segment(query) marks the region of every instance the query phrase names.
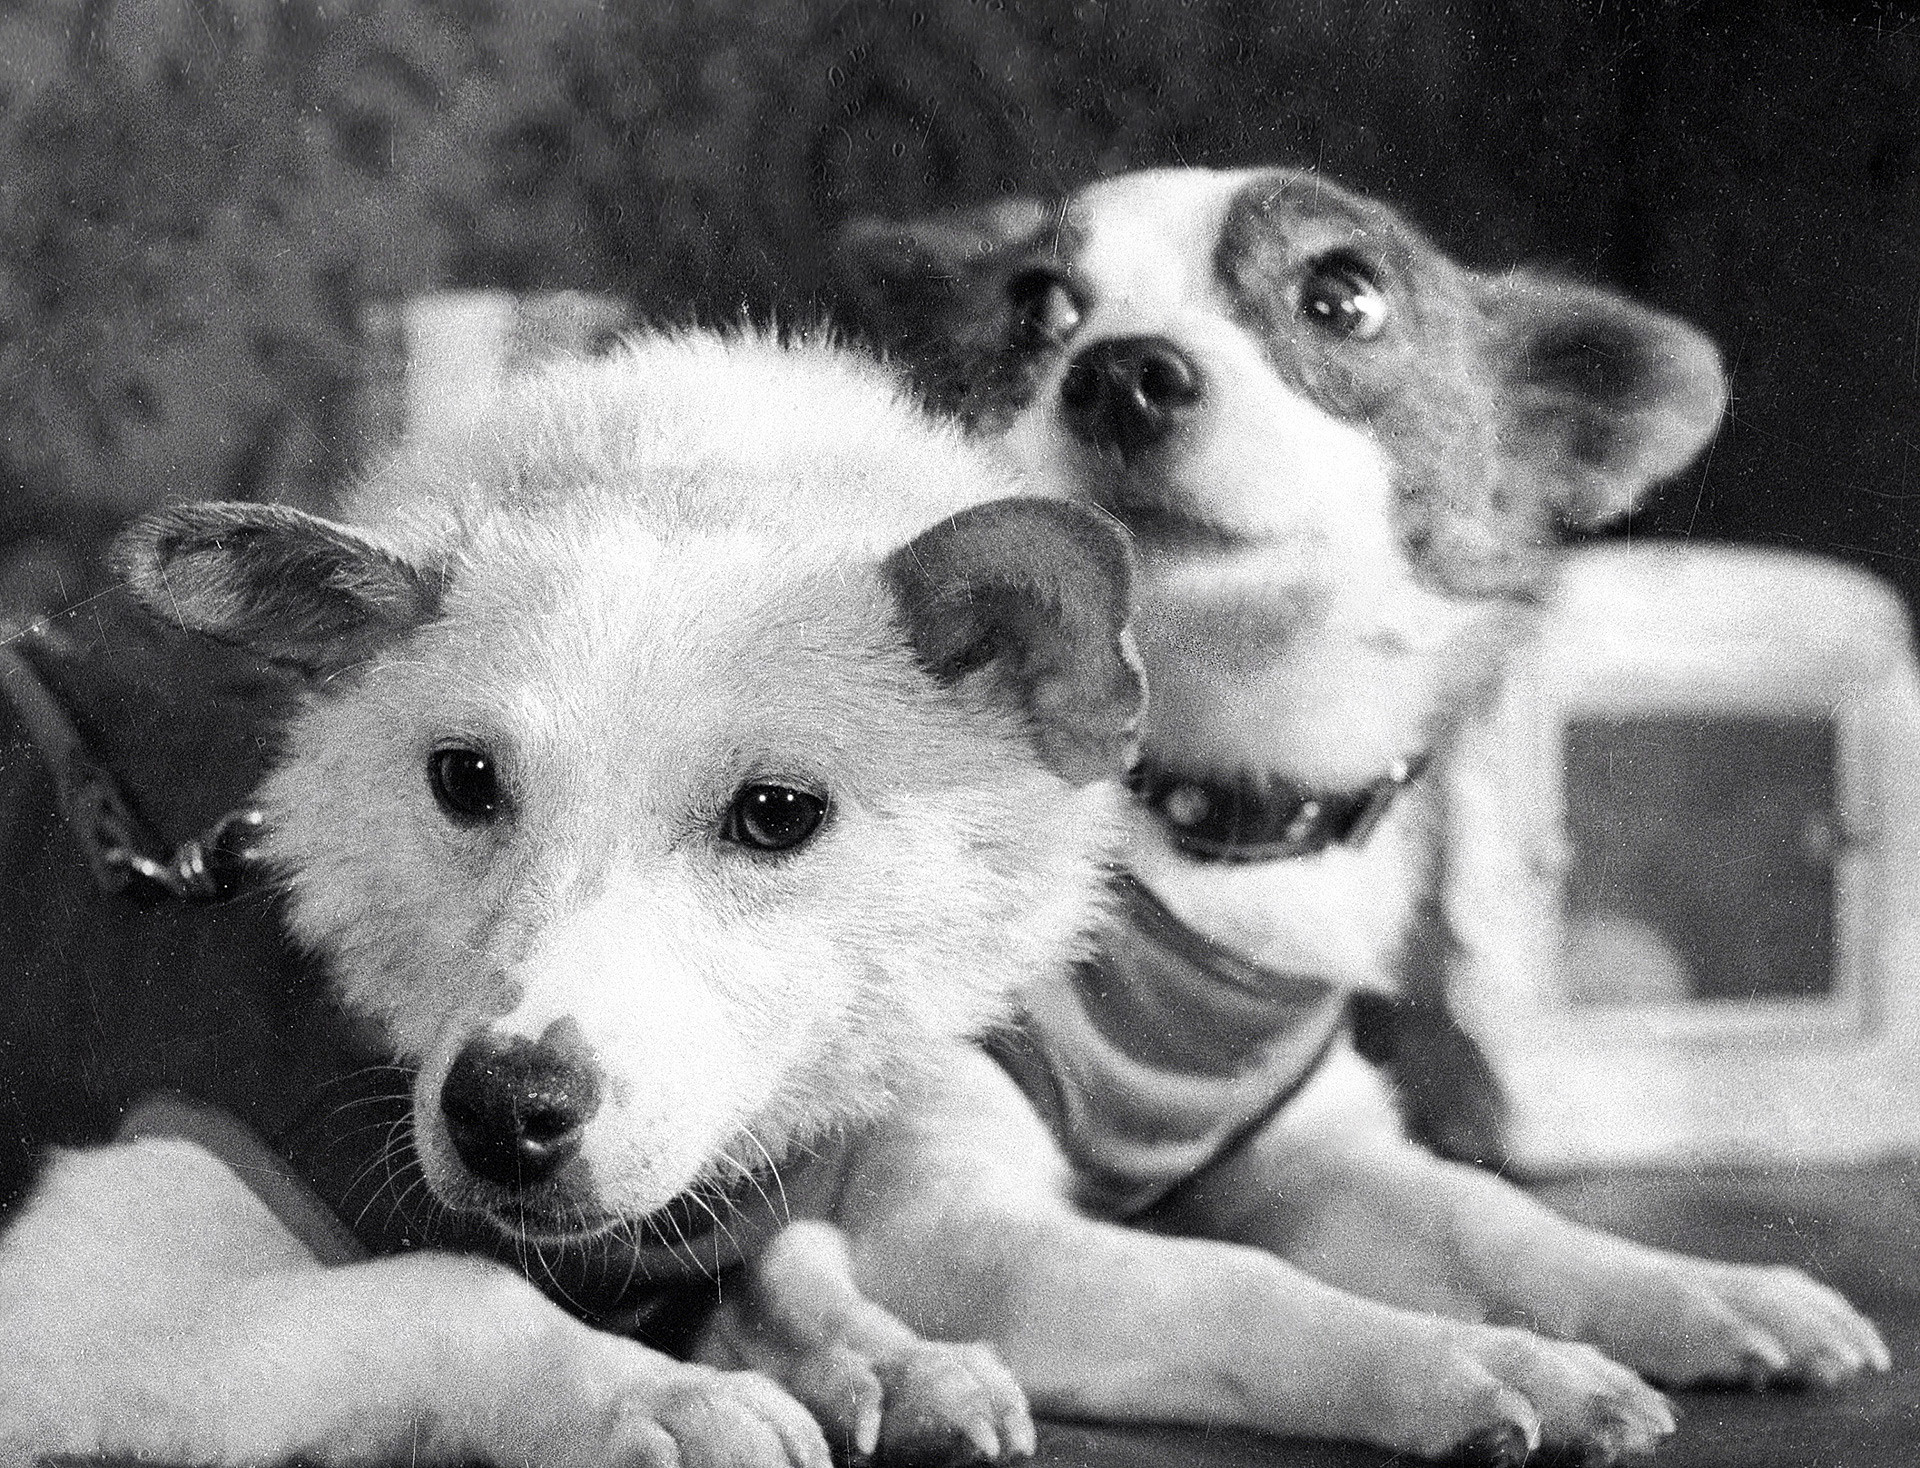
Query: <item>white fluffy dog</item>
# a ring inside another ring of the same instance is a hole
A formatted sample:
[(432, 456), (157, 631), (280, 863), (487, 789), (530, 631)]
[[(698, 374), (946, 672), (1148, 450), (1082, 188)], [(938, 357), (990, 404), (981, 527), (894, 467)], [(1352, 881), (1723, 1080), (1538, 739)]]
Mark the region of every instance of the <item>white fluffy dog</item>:
[[(1013, 987), (1070, 961), (1094, 919), (1140, 687), (1124, 637), (1130, 560), (1121, 533), (1097, 514), (1042, 500), (1010, 500), (961, 435), (927, 418), (875, 364), (832, 350), (688, 335), (634, 340), (605, 361), (560, 364), (516, 387), (482, 423), (411, 442), (363, 488), (348, 524), (254, 504), (183, 506), (140, 523), (119, 547), (124, 575), (156, 616), (301, 671), (306, 690), (259, 797), (291, 933), (325, 958), (345, 1015), (371, 1025), (413, 1077), (404, 1135), (421, 1175), (408, 1241), (459, 1245), (325, 1267), (286, 1221), (284, 1159), (220, 1151), (221, 1127), (59, 1154), (0, 1246), (0, 1464), (74, 1453), (217, 1464), (425, 1457), (562, 1465), (826, 1464), (825, 1427), (853, 1448), (1032, 1450), (1023, 1398), (989, 1351), (924, 1342), (854, 1292), (831, 1220), (873, 1120), (945, 1076), (964, 1040), (998, 1019)], [(704, 1353), (732, 1370), (682, 1362), (574, 1318), (521, 1277), (541, 1279), (571, 1308), (616, 1326), (674, 1280), (735, 1268)], [(110, 979), (95, 987), (94, 1024), (114, 1023)]]

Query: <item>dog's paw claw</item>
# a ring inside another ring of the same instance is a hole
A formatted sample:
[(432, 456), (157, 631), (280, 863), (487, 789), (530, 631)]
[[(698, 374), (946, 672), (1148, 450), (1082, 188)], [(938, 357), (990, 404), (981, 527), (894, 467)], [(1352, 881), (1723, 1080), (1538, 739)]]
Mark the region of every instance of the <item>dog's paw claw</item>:
[(634, 1468), (830, 1468), (831, 1458), (823, 1432), (805, 1407), (779, 1386), (759, 1373), (684, 1365), (667, 1380), (621, 1402), (604, 1462)]
[(1454, 1378), (1466, 1410), (1458, 1445), (1450, 1455), (1456, 1460), (1509, 1465), (1527, 1462), (1537, 1452), (1550, 1461), (1610, 1464), (1648, 1452), (1675, 1429), (1671, 1408), (1665, 1397), (1625, 1367), (1590, 1347), (1552, 1340), (1506, 1327), (1462, 1327), (1449, 1352), (1449, 1365), (1427, 1379)]
[(1878, 1330), (1839, 1294), (1798, 1269), (1664, 1259), (1609, 1282), (1611, 1328), (1601, 1333), (1604, 1346), (1652, 1378), (1674, 1385), (1724, 1385), (1758, 1390), (1774, 1386), (1832, 1388), (1864, 1372), (1888, 1370), (1891, 1360)]
[(1608, 1468), (1612, 1465), (1646, 1460), (1655, 1450), (1659, 1442), (1673, 1433), (1677, 1424), (1670, 1403), (1660, 1396), (1663, 1409), (1637, 1420), (1611, 1412), (1603, 1413), (1600, 1419), (1591, 1425), (1581, 1441), (1571, 1444), (1559, 1455), (1560, 1461), (1578, 1464), (1580, 1468)]
[(814, 1353), (783, 1374), (788, 1386), (857, 1460), (880, 1454), (887, 1462), (942, 1463), (1002, 1462), (1033, 1455), (1036, 1436), (1025, 1396), (995, 1352), (983, 1345), (918, 1340), (897, 1349), (869, 1355), (841, 1343)]
[(1519, 1468), (1532, 1456), (1533, 1445), (1526, 1430), (1518, 1424), (1505, 1424), (1478, 1432), (1449, 1455), (1449, 1461), (1463, 1468)]
[(1035, 1435), (1025, 1396), (995, 1351), (985, 1345), (920, 1341), (874, 1364), (885, 1393), (887, 1407), (879, 1445), (888, 1460), (956, 1462), (999, 1462), (1032, 1455)]
[(1761, 1390), (1790, 1371), (1791, 1359), (1779, 1342), (1765, 1332), (1752, 1332), (1739, 1349), (1737, 1366), (1733, 1375), (1733, 1383), (1754, 1391)]
[(1819, 1349), (1797, 1365), (1797, 1369), (1782, 1375), (1781, 1380), (1815, 1389), (1832, 1389), (1860, 1374), (1866, 1367), (1866, 1363), (1858, 1354)]

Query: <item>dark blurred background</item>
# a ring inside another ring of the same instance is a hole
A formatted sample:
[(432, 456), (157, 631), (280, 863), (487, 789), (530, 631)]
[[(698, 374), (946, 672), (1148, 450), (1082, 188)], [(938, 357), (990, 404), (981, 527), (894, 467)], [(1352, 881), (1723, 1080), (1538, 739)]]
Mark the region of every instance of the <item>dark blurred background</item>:
[(612, 289), (651, 319), (812, 318), (832, 306), (825, 240), (850, 212), (907, 213), (1149, 164), (1302, 162), (1397, 201), (1469, 262), (1542, 261), (1612, 283), (1703, 323), (1734, 369), (1733, 411), (1709, 459), (1639, 513), (1629, 533), (1730, 537), (1833, 552), (1920, 587), (1920, 0), (1549, 0), (1277, 4), (1068, 0), (693, 0), (604, 6), (548, 0), (0, 0), (0, 597), (57, 600), (87, 581), (86, 548), (127, 515), (164, 498), (231, 496), (319, 504), (352, 462), (367, 305), (451, 284)]

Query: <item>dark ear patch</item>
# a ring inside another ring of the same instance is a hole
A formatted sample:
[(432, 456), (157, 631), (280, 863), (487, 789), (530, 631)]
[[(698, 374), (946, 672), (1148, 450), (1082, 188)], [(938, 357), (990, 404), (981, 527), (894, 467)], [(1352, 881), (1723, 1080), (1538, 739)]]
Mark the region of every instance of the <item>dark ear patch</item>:
[(960, 393), (965, 359), (1003, 346), (1009, 311), (1003, 288), (1016, 260), (1040, 248), (1051, 213), (1036, 199), (1018, 198), (904, 222), (867, 218), (855, 219), (841, 229), (834, 250), (837, 277), (853, 318), (882, 347), (903, 357), (920, 375), (922, 388), (944, 403)]
[(835, 257), (843, 282), (876, 313), (902, 318), (895, 324), (905, 325), (916, 301), (943, 311), (962, 284), (1009, 249), (1031, 243), (1041, 232), (1048, 216), (1038, 199), (1020, 197), (904, 222), (859, 216), (842, 227), (836, 240)]
[(1713, 437), (1726, 402), (1726, 381), (1717, 350), (1702, 332), (1675, 318), (1602, 291), (1521, 271), (1488, 280), (1488, 298), (1505, 401), (1504, 424), (1516, 475), (1540, 475), (1553, 489), (1554, 507), (1563, 523), (1579, 529), (1602, 525), (1629, 511), (1648, 488), (1682, 470)]
[(1123, 531), (1103, 514), (1061, 501), (1015, 497), (973, 507), (931, 528), (888, 558), (883, 568), (920, 661), (940, 682), (983, 689), (1028, 720), (1041, 756), (1055, 772), (1076, 785), (1118, 776), (1129, 765), (1146, 692), (1127, 630), (1131, 609), (1132, 556)]
[(312, 673), (330, 672), (364, 659), (386, 641), (433, 616), (441, 593), (437, 580), (352, 531), (304, 512), (278, 506), (236, 503), (189, 505), (145, 517), (123, 532), (113, 551), (117, 572), (148, 612), (157, 618)]

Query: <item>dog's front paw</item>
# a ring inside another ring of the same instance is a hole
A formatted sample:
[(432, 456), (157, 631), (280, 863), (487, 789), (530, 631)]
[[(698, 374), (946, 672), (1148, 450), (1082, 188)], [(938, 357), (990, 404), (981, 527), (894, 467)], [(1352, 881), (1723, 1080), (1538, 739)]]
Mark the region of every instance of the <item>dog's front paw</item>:
[(1676, 1426), (1669, 1402), (1630, 1369), (1588, 1346), (1553, 1341), (1518, 1329), (1462, 1325), (1442, 1332), (1437, 1358), (1427, 1361), (1425, 1379), (1401, 1382), (1413, 1419), (1406, 1435), (1410, 1445), (1435, 1457), (1476, 1463), (1519, 1464), (1542, 1447), (1592, 1465), (1609, 1464), (1649, 1453)]
[(830, 1468), (831, 1456), (823, 1433), (806, 1408), (773, 1381), (757, 1372), (720, 1370), (709, 1366), (676, 1364), (619, 1393), (613, 1400), (604, 1449), (587, 1455), (589, 1460), (619, 1468)]
[(1891, 1357), (1876, 1327), (1835, 1291), (1795, 1268), (1736, 1265), (1686, 1259), (1661, 1259), (1633, 1265), (1609, 1282), (1609, 1298), (1593, 1311), (1594, 1325), (1586, 1334), (1649, 1377), (1675, 1387), (1705, 1384), (1760, 1386), (1772, 1384), (1834, 1386), (1862, 1372), (1889, 1370)]
[(1034, 1453), (1035, 1432), (1026, 1397), (996, 1352), (987, 1345), (914, 1340), (880, 1351), (863, 1350), (842, 1341), (820, 1347), (794, 1362), (783, 1377), (788, 1388), (811, 1408), (832, 1435), (849, 1444), (854, 1455), (864, 1457), (879, 1451), (887, 1462), (922, 1463), (1000, 1462)]

